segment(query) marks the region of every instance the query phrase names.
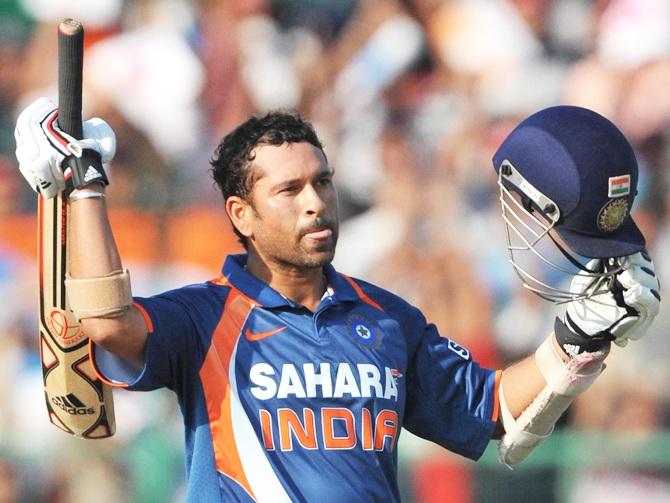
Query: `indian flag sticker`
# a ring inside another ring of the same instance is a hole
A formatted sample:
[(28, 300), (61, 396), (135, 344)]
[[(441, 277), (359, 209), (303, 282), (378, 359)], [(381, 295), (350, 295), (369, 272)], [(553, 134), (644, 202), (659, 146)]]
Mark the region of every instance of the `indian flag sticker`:
[(610, 177), (608, 180), (608, 197), (612, 198), (616, 197), (627, 196), (630, 192), (630, 175), (621, 175), (623, 176)]

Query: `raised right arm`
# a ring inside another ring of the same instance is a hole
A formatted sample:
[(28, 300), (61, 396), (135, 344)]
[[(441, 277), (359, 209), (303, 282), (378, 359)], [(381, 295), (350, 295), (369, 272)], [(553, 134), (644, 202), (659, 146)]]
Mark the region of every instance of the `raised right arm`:
[[(102, 164), (111, 160), (115, 152), (116, 139), (113, 132), (103, 120), (95, 119), (83, 123), (84, 140), (76, 140), (58, 128), (56, 107), (49, 99), (39, 98), (19, 115), (15, 131), (16, 154), (21, 172), (33, 189), (47, 199), (52, 198), (62, 191), (69, 193), (70, 227), (67, 238), (69, 263), (68, 296), (72, 310), (81, 321), (84, 331), (96, 344), (136, 365), (143, 364), (147, 333), (142, 315), (132, 304), (129, 281), (125, 273), (111, 229), (104, 197), (107, 178)], [(64, 174), (65, 167), (69, 168), (67, 178)]]
[[(70, 231), (68, 237), (70, 274), (73, 280), (100, 278), (108, 278), (115, 273), (123, 270), (121, 259), (112, 233), (104, 196), (77, 199), (69, 201), (70, 215)], [(143, 365), (147, 333), (146, 325), (140, 312), (135, 306), (131, 305), (126, 309), (115, 315), (86, 317), (81, 319), (83, 330), (94, 343), (136, 365)], [(77, 191), (78, 196), (104, 194), (106, 189), (100, 184), (94, 184)], [(92, 296), (97, 293), (93, 289)]]

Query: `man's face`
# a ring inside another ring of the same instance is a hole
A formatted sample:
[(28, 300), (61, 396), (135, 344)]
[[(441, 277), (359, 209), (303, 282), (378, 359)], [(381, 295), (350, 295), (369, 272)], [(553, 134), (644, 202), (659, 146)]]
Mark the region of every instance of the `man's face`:
[(333, 172), (320, 149), (307, 142), (283, 144), (279, 146), (263, 145), (254, 149), (255, 158), (251, 167), (255, 181), (250, 197), (251, 207), (249, 214), (249, 241), (263, 261), (291, 268), (318, 268), (333, 260), (338, 233), (337, 195), (332, 182)]

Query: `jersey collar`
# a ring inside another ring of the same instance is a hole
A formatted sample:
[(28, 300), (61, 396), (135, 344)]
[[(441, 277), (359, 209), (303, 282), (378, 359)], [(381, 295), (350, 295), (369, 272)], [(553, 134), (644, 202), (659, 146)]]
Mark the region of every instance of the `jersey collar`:
[[(301, 307), (300, 305), (288, 299), (265, 283), (249, 273), (244, 268), (247, 261), (247, 254), (232, 254), (227, 256), (222, 269), (223, 276), (238, 290), (261, 305), (270, 308), (286, 306), (295, 307)], [(352, 301), (359, 301), (359, 296), (349, 282), (338, 273), (331, 264), (327, 264), (324, 269), (328, 284), (333, 290), (332, 298), (333, 302)]]

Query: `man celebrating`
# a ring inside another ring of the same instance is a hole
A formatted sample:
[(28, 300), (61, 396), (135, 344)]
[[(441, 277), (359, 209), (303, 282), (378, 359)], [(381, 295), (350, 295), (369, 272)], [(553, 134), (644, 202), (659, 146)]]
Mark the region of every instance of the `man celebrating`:
[[(335, 271), (331, 265), (339, 232), (333, 169), (312, 126), (297, 115), (280, 111), (249, 119), (225, 137), (212, 158), (213, 176), (224, 196), (225, 210), (247, 253), (227, 257), (220, 278), (145, 298), (131, 298), (129, 274), (124, 270), (110, 228), (105, 203), (105, 183), (63, 176), (64, 157), (52, 144), (68, 144), (74, 157), (86, 151), (97, 161), (96, 170), (104, 172), (100, 159), (113, 157), (114, 134), (98, 119), (86, 140), (78, 142), (56, 129), (40, 127), (55, 106), (42, 98), (21, 113), (16, 132), (19, 166), (26, 179), (47, 198), (65, 189), (71, 213), (69, 290), (72, 308), (92, 342), (92, 359), (102, 380), (136, 391), (170, 387), (177, 395), (184, 418), (189, 501), (398, 501), (396, 446), (401, 427), (461, 455), (477, 460), (492, 438), (498, 438), (501, 462), (510, 465), (520, 462), (545, 437), (576, 395), (586, 389), (600, 373), (611, 341), (621, 344), (642, 334), (659, 309), (658, 283), (651, 260), (642, 252), (644, 240), (629, 240), (626, 257), (606, 261), (600, 254), (576, 275), (562, 301), (568, 301), (566, 314), (535, 354), (500, 372), (479, 367), (466, 348), (439, 334), (417, 309), (387, 291)], [(533, 121), (516, 129), (494, 159), (504, 194), (519, 193), (525, 209), (540, 223), (549, 222), (541, 236), (559, 233), (581, 208), (545, 190), (535, 172), (553, 168), (523, 153), (534, 145), (521, 138)], [(580, 160), (580, 150), (571, 148), (572, 143), (592, 140), (571, 137), (569, 123), (583, 120), (581, 109), (560, 106), (560, 111), (539, 112), (552, 147), (563, 152), (555, 160), (587, 184), (586, 171), (596, 167)], [(600, 154), (610, 160), (606, 151), (629, 148), (625, 139), (613, 134), (606, 119), (593, 114), (585, 127), (605, 139)], [(629, 182), (628, 202), (632, 202), (638, 167), (630, 162), (612, 167)], [(622, 236), (610, 225), (589, 237), (607, 243)], [(571, 224), (565, 227), (573, 233), (588, 232)], [(619, 225), (630, 216), (621, 213)]]

